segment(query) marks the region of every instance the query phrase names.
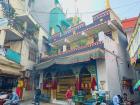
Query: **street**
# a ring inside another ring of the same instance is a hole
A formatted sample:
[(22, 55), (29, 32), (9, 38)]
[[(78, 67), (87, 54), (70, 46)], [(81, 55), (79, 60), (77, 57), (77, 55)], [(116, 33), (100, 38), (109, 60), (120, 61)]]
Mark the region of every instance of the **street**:
[[(31, 100), (29, 101), (27, 101), (21, 102), (21, 105), (33, 105)], [(56, 104), (44, 103), (39, 104), (42, 105), (56, 105)]]
[(92, 105), (95, 103), (106, 103), (110, 105), (113, 103), (127, 104), (132, 102), (136, 105), (140, 105), (140, 79), (140, 0), (0, 0), (0, 105), (2, 105), (6, 100), (6, 104), (17, 104), (18, 102), (22, 105), (34, 105), (33, 100), (36, 102), (41, 101), (40, 105), (72, 105), (77, 104)]

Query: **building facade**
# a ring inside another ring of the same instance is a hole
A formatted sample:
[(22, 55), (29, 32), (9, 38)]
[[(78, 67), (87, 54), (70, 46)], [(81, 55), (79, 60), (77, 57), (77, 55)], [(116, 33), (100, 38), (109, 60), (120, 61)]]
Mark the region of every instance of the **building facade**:
[(134, 30), (138, 17), (132, 17), (134, 18), (130, 18), (128, 19), (122, 20), (122, 24), (124, 32), (126, 33), (128, 42), (129, 42), (132, 34), (133, 34)]
[(128, 48), (127, 48), (131, 59), (131, 63), (134, 68), (134, 69), (137, 73), (136, 72), (137, 76), (137, 80), (139, 80), (140, 78), (140, 72), (139, 74), (140, 67), (139, 63), (140, 57), (140, 46), (139, 48), (140, 44), (140, 40), (139, 42), (140, 38), (140, 15), (138, 18), (135, 26), (134, 31), (131, 36), (130, 39), (128, 46)]
[(47, 45), (46, 57), (42, 57), (42, 58), (39, 64), (35, 65), (35, 69), (40, 76), (39, 77), (38, 84), (44, 93), (49, 95), (54, 103), (58, 100), (64, 100), (66, 91), (68, 86), (72, 86), (74, 92), (79, 90), (83, 90), (87, 92), (86, 99), (91, 98), (90, 89), (97, 90), (105, 90), (110, 98), (117, 94), (121, 94), (124, 92), (128, 93), (129, 97), (133, 99), (134, 93), (128, 90), (132, 88), (132, 86), (125, 85), (125, 81), (129, 82), (129, 84), (133, 84), (134, 75), (129, 64), (129, 59), (128, 54), (126, 50), (127, 46), (127, 39), (125, 34), (122, 29), (122, 25), (120, 20), (116, 14), (110, 9), (106, 9), (106, 10), (99, 13), (93, 16), (93, 22), (87, 25), (83, 22), (80, 22), (76, 25), (69, 27), (65, 31), (60, 31), (51, 35), (47, 42), (46, 47)]
[(0, 3), (0, 7), (1, 11), (0, 14), (1, 18), (7, 20), (8, 22), (5, 27), (0, 29), (0, 62), (1, 60), (0, 67), (0, 71), (1, 69), (0, 76), (0, 85), (1, 83), (0, 89), (5, 89), (9, 88), (10, 89), (17, 86), (17, 80), (19, 80), (19, 77), (22, 82), (22, 88), (23, 94), (22, 96), (24, 100), (28, 99), (29, 97), (32, 98), (32, 93), (34, 89), (34, 81), (33, 69), (34, 71), (33, 65), (38, 63), (40, 56), (40, 54), (43, 49), (43, 39), (47, 34), (44, 30), (44, 29), (40, 27), (30, 14), (28, 13), (27, 4), (25, 1), (13, 0), (8, 1), (2, 0)]

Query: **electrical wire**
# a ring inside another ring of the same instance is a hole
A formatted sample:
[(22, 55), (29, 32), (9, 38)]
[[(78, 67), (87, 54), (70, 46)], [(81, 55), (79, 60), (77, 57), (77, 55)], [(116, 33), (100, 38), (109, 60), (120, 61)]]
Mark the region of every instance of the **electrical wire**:
[[(76, 14), (75, 12), (59, 13), (52, 13), (44, 11), (39, 11), (31, 10), (30, 12), (42, 14)], [(125, 8), (130, 5), (130, 6), (134, 4), (137, 4), (137, 6), (139, 2), (140, 3), (139, 1), (136, 1), (131, 3), (123, 5), (121, 5), (113, 8), (111, 9), (115, 9), (116, 11), (116, 9)], [(91, 14), (96, 13), (101, 11), (103, 10), (98, 10), (96, 11), (89, 11), (76, 13), (79, 14)], [(24, 11), (26, 12), (26, 10), (18, 8), (14, 8), (15, 10)]]

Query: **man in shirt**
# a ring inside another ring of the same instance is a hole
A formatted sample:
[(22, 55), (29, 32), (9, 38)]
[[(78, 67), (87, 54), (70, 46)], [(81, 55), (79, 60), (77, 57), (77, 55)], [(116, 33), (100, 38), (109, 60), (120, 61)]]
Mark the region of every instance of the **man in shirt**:
[(115, 95), (113, 98), (113, 104), (116, 105), (120, 105), (120, 101), (118, 95)]
[(6, 102), (5, 101), (4, 105), (19, 105), (19, 100), (20, 102), (19, 97), (16, 93), (17, 92), (12, 91), (11, 89), (8, 93), (8, 98)]

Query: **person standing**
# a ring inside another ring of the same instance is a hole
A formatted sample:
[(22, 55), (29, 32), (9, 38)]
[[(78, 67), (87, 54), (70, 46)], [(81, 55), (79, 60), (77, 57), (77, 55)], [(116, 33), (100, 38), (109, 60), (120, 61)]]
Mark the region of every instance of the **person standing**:
[(40, 102), (41, 92), (40, 88), (36, 88), (35, 91), (35, 98), (34, 96), (35, 105), (40, 105)]
[(67, 105), (72, 105), (72, 95), (73, 97), (72, 92), (72, 87), (68, 87), (68, 88), (65, 95), (67, 101)]

